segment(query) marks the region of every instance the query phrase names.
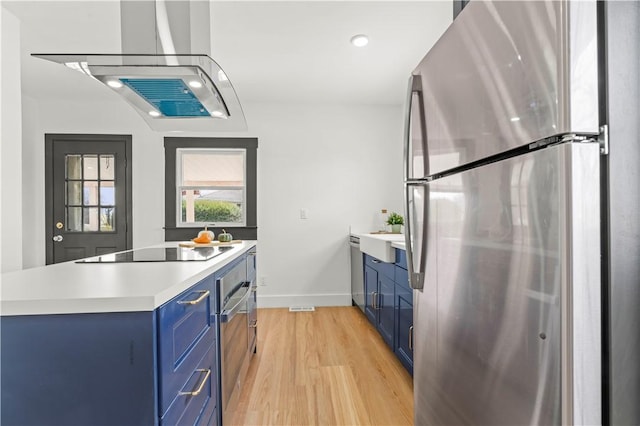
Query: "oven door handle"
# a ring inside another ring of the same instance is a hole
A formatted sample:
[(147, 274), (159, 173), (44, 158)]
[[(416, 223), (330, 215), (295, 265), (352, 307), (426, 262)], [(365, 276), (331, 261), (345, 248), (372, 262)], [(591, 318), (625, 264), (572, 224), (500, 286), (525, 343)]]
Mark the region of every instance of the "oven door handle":
[(246, 292), (240, 300), (232, 307), (228, 309), (225, 308), (220, 315), (220, 319), (221, 323), (226, 323), (230, 322), (237, 312), (241, 310), (243, 306), (247, 301), (251, 294), (247, 286), (250, 283), (245, 282), (241, 288), (245, 288)]

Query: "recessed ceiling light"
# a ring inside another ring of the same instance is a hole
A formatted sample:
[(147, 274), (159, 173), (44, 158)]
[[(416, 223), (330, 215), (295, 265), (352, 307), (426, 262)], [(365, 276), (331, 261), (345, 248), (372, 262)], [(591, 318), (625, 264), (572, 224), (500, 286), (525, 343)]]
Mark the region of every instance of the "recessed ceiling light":
[(200, 88), (202, 87), (202, 83), (201, 82), (196, 80), (189, 81), (189, 86), (193, 88)]
[(363, 34), (359, 34), (357, 35), (356, 35), (351, 38), (351, 42), (354, 46), (358, 47), (362, 47), (367, 45), (369, 40), (368, 41), (368, 36), (367, 36)]
[(225, 115), (220, 111), (215, 110), (211, 112), (211, 115), (215, 117), (222, 117)]
[(124, 87), (123, 86), (123, 85), (120, 81), (116, 80), (109, 80), (108, 82), (107, 80), (107, 85), (113, 88), (117, 88), (116, 89)]
[(152, 110), (148, 112), (149, 115), (153, 117), (159, 117), (161, 115), (160, 112), (153, 110)]
[(511, 122), (515, 122), (520, 121), (520, 117), (511, 117), (510, 120)]

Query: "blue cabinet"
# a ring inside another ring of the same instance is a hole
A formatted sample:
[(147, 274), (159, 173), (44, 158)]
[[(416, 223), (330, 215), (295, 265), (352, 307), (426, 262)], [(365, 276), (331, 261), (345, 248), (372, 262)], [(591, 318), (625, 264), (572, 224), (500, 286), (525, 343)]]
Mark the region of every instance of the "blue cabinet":
[(375, 302), (377, 291), (378, 293), (378, 272), (370, 266), (366, 265), (364, 267), (364, 278), (365, 300), (365, 313), (370, 322), (377, 327), (378, 319), (378, 315)]
[(401, 362), (410, 373), (413, 374), (413, 291), (409, 285), (407, 268), (406, 263), (406, 255), (404, 250), (396, 249), (396, 259), (394, 275), (395, 285), (394, 312), (395, 318), (394, 341), (394, 352)]
[(383, 262), (371, 256), (365, 254), (364, 276), (365, 298), (365, 313), (370, 322), (375, 326), (387, 344), (391, 347), (393, 347), (394, 316), (393, 311), (394, 289), (393, 274), (393, 264)]
[(28, 426), (113, 425), (157, 425), (159, 421), (157, 409), (156, 362), (156, 312), (146, 312), (5, 316), (0, 320), (2, 359), (0, 424)]
[(402, 288), (396, 283), (396, 291), (394, 307), (395, 315), (395, 337), (394, 352), (406, 369), (412, 374), (413, 372), (413, 292)]
[[(112, 425), (127, 426), (173, 425), (213, 426), (221, 423), (220, 362), (218, 281), (230, 270), (242, 262), (245, 280), (255, 282), (255, 252), (241, 256), (151, 312), (124, 312), (77, 314), (5, 316), (0, 321), (2, 367), (0, 401), (0, 424), (28, 426)], [(249, 325), (245, 320), (243, 348), (255, 344), (255, 332), (252, 340), (247, 340), (247, 328), (255, 330), (256, 324), (254, 291)]]
[(365, 313), (370, 322), (374, 325), (384, 340), (392, 349), (401, 362), (409, 372), (413, 375), (413, 291), (409, 286), (405, 251), (396, 249), (396, 263), (385, 263), (365, 253), (364, 270), (365, 305)]
[(387, 344), (392, 347), (394, 340), (394, 284), (393, 279), (384, 274), (380, 274), (378, 279), (379, 281), (379, 291), (377, 303), (378, 313), (378, 330)]
[(215, 317), (212, 313), (212, 309), (214, 294), (214, 286), (213, 277), (209, 277), (165, 304), (158, 309), (158, 362), (159, 366), (160, 414), (164, 415), (170, 406), (179, 396), (185, 384), (197, 369), (197, 365), (215, 342)]
[(217, 380), (218, 376), (215, 314), (216, 298), (215, 280), (213, 275), (208, 277), (163, 305), (157, 311), (158, 330), (159, 412), (161, 425), (194, 424), (206, 424), (218, 405), (218, 391)]

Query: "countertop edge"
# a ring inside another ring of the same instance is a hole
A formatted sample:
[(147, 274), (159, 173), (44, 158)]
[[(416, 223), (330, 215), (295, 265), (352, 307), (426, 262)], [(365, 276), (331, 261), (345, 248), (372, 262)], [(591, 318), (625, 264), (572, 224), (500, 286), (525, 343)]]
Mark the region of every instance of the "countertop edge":
[(397, 242), (392, 242), (391, 246), (394, 248), (398, 248), (399, 249), (407, 251), (406, 250), (406, 246), (405, 242), (399, 242), (395, 241)]

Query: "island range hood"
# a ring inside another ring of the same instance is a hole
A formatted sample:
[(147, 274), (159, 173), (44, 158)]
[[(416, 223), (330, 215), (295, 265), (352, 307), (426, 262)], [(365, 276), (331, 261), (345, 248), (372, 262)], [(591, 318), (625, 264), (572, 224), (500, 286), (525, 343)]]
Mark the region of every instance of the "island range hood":
[(192, 130), (215, 131), (246, 131), (246, 123), (240, 103), (234, 89), (224, 71), (210, 56), (210, 24), (209, 1), (195, 0), (120, 0), (122, 54), (32, 54), (32, 56), (62, 64), (102, 83), (123, 97), (144, 119), (152, 129), (160, 131)]

